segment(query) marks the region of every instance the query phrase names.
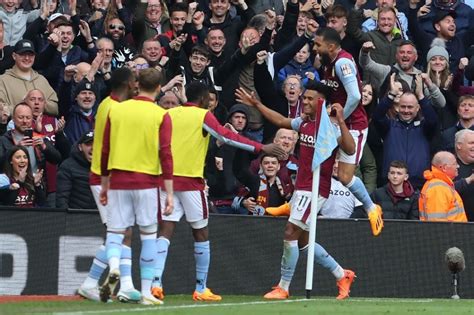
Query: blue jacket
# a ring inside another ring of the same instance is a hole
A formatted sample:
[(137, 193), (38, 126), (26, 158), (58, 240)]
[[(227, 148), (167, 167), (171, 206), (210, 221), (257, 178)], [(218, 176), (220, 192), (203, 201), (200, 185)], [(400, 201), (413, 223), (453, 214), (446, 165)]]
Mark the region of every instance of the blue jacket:
[(408, 123), (403, 121), (398, 118), (389, 118), (386, 114), (394, 102), (387, 97), (383, 97), (380, 101), (373, 113), (373, 119), (376, 127), (383, 139), (384, 144), (383, 175), (386, 176), (391, 161), (396, 160), (404, 161), (408, 166), (410, 177), (410, 181), (415, 188), (421, 187), (424, 181), (423, 174), (425, 170), (430, 168), (430, 141), (433, 136), (436, 129), (437, 121), (437, 115), (427, 97), (420, 101), (420, 105), (423, 118), (418, 118)]
[(311, 63), (309, 58), (305, 63), (301, 64), (297, 62), (293, 59), (283, 68), (279, 71), (278, 76), (278, 86), (281, 87), (285, 79), (290, 75), (299, 75), (302, 79), (303, 86), (306, 86), (308, 79), (305, 74), (306, 72), (310, 72), (314, 73), (315, 77), (315, 81), (319, 82), (320, 78), (318, 73)]

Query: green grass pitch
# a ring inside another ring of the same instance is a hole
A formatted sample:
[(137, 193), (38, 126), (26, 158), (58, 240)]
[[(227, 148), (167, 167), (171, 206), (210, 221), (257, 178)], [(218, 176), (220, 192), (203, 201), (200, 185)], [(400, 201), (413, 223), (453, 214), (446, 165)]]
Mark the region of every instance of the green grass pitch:
[(396, 299), (374, 298), (353, 298), (343, 301), (338, 301), (333, 298), (325, 297), (317, 297), (307, 300), (302, 297), (294, 297), (285, 301), (265, 301), (261, 297), (249, 296), (224, 296), (222, 302), (216, 303), (201, 303), (193, 302), (191, 296), (176, 295), (172, 296), (166, 296), (164, 305), (158, 306), (144, 306), (136, 304), (124, 304), (117, 302), (103, 304), (84, 300), (76, 301), (48, 302), (20, 302), (0, 304), (0, 315), (19, 314), (77, 315), (109, 314), (140, 315), (163, 314), (222, 315), (241, 314), (246, 315), (259, 314), (328, 314), (332, 315), (343, 314), (355, 315), (360, 314), (387, 314), (392, 315), (396, 314), (411, 315), (447, 314), (451, 315), (466, 314), (474, 314), (474, 300), (424, 299)]

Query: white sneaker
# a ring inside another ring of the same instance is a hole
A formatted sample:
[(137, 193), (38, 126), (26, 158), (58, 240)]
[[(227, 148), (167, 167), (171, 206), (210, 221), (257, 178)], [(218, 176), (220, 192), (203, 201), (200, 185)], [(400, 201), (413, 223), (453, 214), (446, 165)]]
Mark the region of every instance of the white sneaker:
[(97, 286), (88, 288), (81, 286), (77, 291), (79, 295), (89, 300), (99, 302), (100, 300), (99, 288)]
[(132, 289), (126, 290), (119, 290), (118, 295), (117, 293), (117, 298), (120, 302), (127, 303), (140, 303), (142, 297), (140, 291), (137, 290), (133, 288)]
[(114, 292), (116, 287), (119, 282), (120, 276), (120, 271), (117, 269), (115, 269), (110, 271), (106, 279), (100, 288), (100, 300), (105, 303), (107, 303), (111, 296)]
[(142, 305), (160, 305), (164, 304), (164, 302), (150, 295), (151, 296), (146, 296), (142, 295), (141, 302)]

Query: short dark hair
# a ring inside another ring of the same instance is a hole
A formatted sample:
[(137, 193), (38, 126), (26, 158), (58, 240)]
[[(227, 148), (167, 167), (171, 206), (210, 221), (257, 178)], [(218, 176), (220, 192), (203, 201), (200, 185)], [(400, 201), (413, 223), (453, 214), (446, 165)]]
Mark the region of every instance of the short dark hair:
[(201, 44), (197, 44), (192, 47), (190, 56), (192, 56), (194, 54), (202, 55), (208, 59), (209, 61), (210, 57), (210, 54), (209, 49), (205, 46)]
[(180, 3), (176, 3), (171, 6), (169, 10), (169, 16), (171, 17), (174, 12), (188, 12), (188, 6), (186, 3), (182, 2)]
[(335, 30), (331, 28), (325, 27), (326, 28), (321, 28), (316, 32), (316, 36), (320, 36), (324, 39), (323, 40), (327, 42), (337, 44), (335, 45), (340, 46), (341, 44), (341, 38), (338, 32)]
[[(193, 81), (187, 85), (186, 88), (186, 97), (188, 101), (194, 103), (198, 103), (204, 98), (209, 95), (209, 87), (205, 84), (198, 81)], [(204, 104), (202, 105), (206, 105), (208, 104)]]
[(152, 92), (156, 90), (156, 89), (160, 84), (162, 79), (162, 75), (160, 71), (154, 68), (146, 68), (148, 69), (143, 69), (139, 71), (138, 79), (139, 87), (142, 90), (148, 92)]
[(323, 83), (312, 80), (308, 80), (308, 81), (305, 87), (307, 91), (308, 90), (312, 90), (317, 92), (321, 94), (326, 98), (324, 99), (329, 99), (331, 95), (331, 88)]
[(264, 158), (269, 157), (274, 158), (278, 160), (278, 157), (276, 155), (269, 153), (263, 153), (260, 158), (260, 164), (262, 163)]
[(408, 166), (404, 161), (398, 160), (393, 160), (392, 162), (391, 160), (389, 167), (391, 167), (405, 169), (408, 174)]
[(123, 67), (117, 69), (112, 72), (111, 77), (109, 82), (111, 91), (117, 91), (122, 89), (125, 88), (132, 79), (134, 77), (134, 73), (128, 68), (127, 67)]
[(416, 52), (417, 48), (413, 41), (409, 40), (402, 40), (399, 44), (397, 48), (398, 49), (403, 46), (408, 45), (412, 46), (415, 50)]
[(346, 17), (347, 19), (348, 15), (348, 10), (342, 5), (338, 4), (338, 5), (329, 6), (326, 11), (325, 16), (326, 20), (327, 19), (334, 17), (339, 18)]

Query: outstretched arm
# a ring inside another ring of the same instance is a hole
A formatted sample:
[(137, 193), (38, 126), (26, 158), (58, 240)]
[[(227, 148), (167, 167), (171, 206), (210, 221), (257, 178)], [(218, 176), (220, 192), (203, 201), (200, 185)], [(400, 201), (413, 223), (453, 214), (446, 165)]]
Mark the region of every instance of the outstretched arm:
[(285, 117), (277, 112), (269, 108), (263, 104), (252, 95), (254, 94), (250, 94), (242, 88), (237, 88), (235, 94), (237, 102), (249, 105), (249, 106), (253, 106), (268, 120), (273, 124), (280, 128), (293, 129), (291, 125), (292, 119)]

